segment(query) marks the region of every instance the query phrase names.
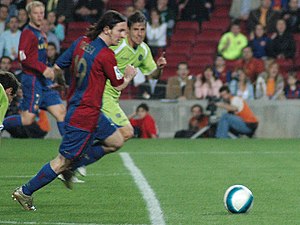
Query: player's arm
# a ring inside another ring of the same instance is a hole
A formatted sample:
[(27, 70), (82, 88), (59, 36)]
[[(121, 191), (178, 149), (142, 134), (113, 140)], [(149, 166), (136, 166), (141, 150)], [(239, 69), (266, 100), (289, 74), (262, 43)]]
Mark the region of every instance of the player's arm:
[(117, 62), (115, 58), (114, 54), (112, 50), (108, 49), (106, 53), (107, 54), (102, 54), (100, 59), (99, 60), (101, 63), (105, 74), (110, 81), (113, 87), (118, 91), (120, 91), (126, 88), (130, 82), (135, 76), (137, 73), (137, 71), (133, 66), (127, 65), (124, 71), (124, 74), (121, 73), (117, 66)]
[(65, 77), (64, 76), (63, 69), (68, 67), (71, 66), (73, 58), (73, 54), (76, 46), (78, 43), (82, 38), (82, 37), (72, 43), (72, 45), (57, 59), (53, 68), (54, 70), (55, 76), (55, 80), (57, 84), (61, 86), (66, 87)]
[(136, 67), (135, 69), (133, 66), (129, 65), (127, 65), (124, 72), (124, 79), (123, 77), (124, 82), (120, 85), (116, 87), (114, 87), (116, 90), (121, 91), (127, 87), (129, 83), (130, 83), (137, 73)]
[(52, 79), (54, 78), (54, 74), (53, 70), (49, 67), (48, 67), (43, 63), (38, 60), (38, 40), (34, 34), (30, 31), (28, 30), (24, 30), (26, 31), (23, 31), (20, 38), (19, 47), (19, 52), (18, 56), (20, 62), (23, 67), (28, 68), (35, 71), (40, 74), (42, 74), (46, 77)]
[(165, 52), (163, 52), (159, 58), (158, 58), (156, 63), (157, 67), (153, 72), (148, 75), (149, 77), (150, 78), (155, 79), (159, 79), (159, 78), (161, 75), (164, 67), (166, 66), (167, 62), (166, 58), (165, 57)]

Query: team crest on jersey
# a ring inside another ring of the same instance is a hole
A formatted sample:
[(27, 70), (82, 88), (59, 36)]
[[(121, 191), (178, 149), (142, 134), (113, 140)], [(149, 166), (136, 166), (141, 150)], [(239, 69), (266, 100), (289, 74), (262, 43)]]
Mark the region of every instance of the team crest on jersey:
[(123, 76), (118, 67), (116, 66), (114, 66), (114, 69), (117, 80), (121, 80), (123, 77)]
[(143, 57), (141, 54), (138, 56), (138, 60), (141, 61), (142, 61)]
[(26, 59), (26, 55), (24, 51), (22, 50), (20, 51), (19, 52), (19, 57), (20, 61), (22, 61)]

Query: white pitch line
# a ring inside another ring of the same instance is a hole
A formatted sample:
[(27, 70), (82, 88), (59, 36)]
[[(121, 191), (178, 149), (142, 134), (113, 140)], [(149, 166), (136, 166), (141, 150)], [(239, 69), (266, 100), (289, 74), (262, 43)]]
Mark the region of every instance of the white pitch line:
[(249, 151), (207, 151), (203, 152), (199, 151), (183, 151), (179, 152), (131, 152), (132, 155), (180, 155), (197, 154), (201, 155), (202, 154), (221, 154), (219, 155), (225, 154), (231, 155), (229, 154), (249, 154), (247, 155), (256, 154), (276, 154), (274, 155), (280, 154), (278, 155), (285, 154), (299, 154), (299, 150), (298, 152), (286, 151), (275, 152), (269, 151), (259, 151), (255, 152)]
[(120, 155), (126, 168), (129, 170), (143, 197), (146, 202), (147, 208), (148, 209), (150, 218), (151, 224), (156, 225), (165, 225), (165, 223), (162, 210), (161, 209), (160, 204), (157, 198), (156, 197), (155, 193), (143, 175), (140, 169), (136, 166), (134, 162), (128, 153), (122, 152), (124, 153), (120, 153)]

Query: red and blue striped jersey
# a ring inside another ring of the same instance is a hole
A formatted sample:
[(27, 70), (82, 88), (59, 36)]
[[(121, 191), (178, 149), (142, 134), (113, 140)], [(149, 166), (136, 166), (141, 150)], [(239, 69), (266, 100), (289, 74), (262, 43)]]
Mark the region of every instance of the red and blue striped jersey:
[(18, 56), (20, 63), (21, 63), (23, 72), (29, 75), (42, 76), (42, 74), (45, 70), (47, 66), (46, 67), (47, 59), (47, 38), (45, 34), (39, 30), (29, 25), (27, 25), (22, 32), (19, 43)]
[(96, 127), (101, 112), (100, 111), (102, 104), (102, 98), (106, 80), (109, 79), (114, 87), (116, 87), (124, 83), (124, 79), (117, 67), (117, 63), (113, 52), (105, 43), (102, 39), (98, 37), (94, 40), (90, 40), (88, 37), (84, 36), (78, 39), (57, 59), (56, 64), (61, 68), (71, 67), (71, 78), (70, 91), (68, 97), (68, 109), (65, 122), (70, 124), (72, 126), (89, 131), (93, 131)]

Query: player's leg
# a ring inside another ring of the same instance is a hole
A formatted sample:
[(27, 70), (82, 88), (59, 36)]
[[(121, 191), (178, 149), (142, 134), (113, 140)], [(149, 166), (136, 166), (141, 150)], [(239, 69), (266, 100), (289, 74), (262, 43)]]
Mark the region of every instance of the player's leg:
[(93, 145), (88, 148), (81, 158), (73, 162), (72, 166), (72, 170), (75, 170), (80, 167), (89, 165), (99, 160), (104, 156), (110, 153), (112, 153), (116, 151), (120, 148), (121, 148), (124, 143), (124, 139), (122, 135), (114, 124), (103, 114), (102, 114), (97, 128), (94, 134), (93, 139), (96, 140)]
[(118, 128), (124, 139), (126, 141), (131, 138), (132, 138), (134, 134), (134, 130), (131, 124), (129, 123), (124, 126)]
[(37, 174), (29, 182), (25, 184), (21, 187), (16, 189), (13, 193), (12, 197), (18, 201), (22, 205), (24, 209), (29, 210), (35, 210), (35, 208), (32, 204), (32, 199), (31, 195), (35, 192), (51, 182), (61, 173), (67, 169), (70, 165), (72, 161), (81, 155), (85, 148), (87, 148), (91, 143), (91, 133), (68, 125), (65, 125), (65, 134), (61, 143), (58, 156), (54, 159), (48, 163), (43, 166)]
[(66, 109), (64, 105), (63, 104), (58, 92), (47, 87), (44, 91), (43, 93), (43, 97), (41, 105), (45, 108), (46, 108), (49, 113), (56, 119), (57, 123), (58, 129), (62, 137), (64, 134), (64, 120), (66, 113)]
[(21, 78), (23, 97), (20, 106), (21, 113), (19, 114), (10, 116), (5, 118), (3, 122), (4, 128), (5, 129), (10, 129), (19, 126), (31, 125), (35, 120), (36, 116), (38, 113), (40, 102), (40, 98), (42, 94), (42, 86), (40, 82), (35, 76), (31, 76), (24, 74), (22, 74), (22, 80)]
[(124, 112), (121, 108), (118, 102), (110, 101), (108, 103), (107, 99), (105, 102), (104, 100), (103, 108), (101, 109), (104, 114), (114, 122), (114, 124), (118, 126), (119, 128), (119, 130), (124, 138), (125, 141), (133, 137), (134, 133), (133, 127), (132, 127), (128, 118)]

